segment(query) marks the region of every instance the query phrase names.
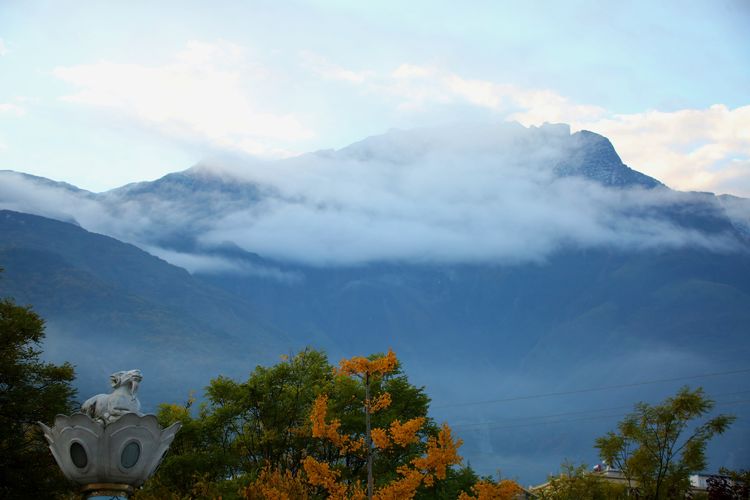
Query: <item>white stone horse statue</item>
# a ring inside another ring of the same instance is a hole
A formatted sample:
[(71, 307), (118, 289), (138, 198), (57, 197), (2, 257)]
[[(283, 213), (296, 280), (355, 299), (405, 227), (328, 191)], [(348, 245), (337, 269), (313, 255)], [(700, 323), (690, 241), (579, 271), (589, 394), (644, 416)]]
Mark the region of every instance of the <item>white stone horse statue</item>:
[(110, 381), (114, 391), (110, 394), (101, 394), (91, 397), (81, 405), (81, 412), (86, 414), (93, 419), (101, 421), (105, 425), (113, 422), (126, 413), (135, 413), (140, 415), (140, 403), (136, 396), (139, 384), (142, 380), (142, 375), (139, 369), (125, 371), (121, 371), (111, 374)]

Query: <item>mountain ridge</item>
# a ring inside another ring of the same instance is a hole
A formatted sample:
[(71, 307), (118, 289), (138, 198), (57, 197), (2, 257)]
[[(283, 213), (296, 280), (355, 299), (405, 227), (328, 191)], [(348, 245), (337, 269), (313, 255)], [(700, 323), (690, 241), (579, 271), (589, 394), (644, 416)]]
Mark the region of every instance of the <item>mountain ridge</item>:
[[(301, 349), (306, 345), (326, 349), (332, 358), (396, 350), (407, 372), (436, 402), (433, 418), (471, 426), (462, 432), (464, 455), (483, 474), (492, 473), (497, 464), (514, 463), (513, 473), (539, 481), (565, 457), (591, 464), (593, 439), (611, 429), (612, 422), (602, 421), (501, 431), (480, 422), (660, 400), (679, 388), (679, 382), (525, 404), (476, 407), (469, 412), (455, 403), (566, 391), (575, 388), (668, 379), (744, 368), (750, 356), (750, 244), (743, 223), (749, 221), (747, 200), (675, 191), (625, 166), (606, 137), (581, 133), (573, 137), (563, 125), (534, 130), (512, 125), (503, 137), (469, 130), (451, 140), (422, 131), (387, 134), (348, 150), (318, 152), (274, 164), (213, 166), (209, 164), (89, 197), (42, 183), (15, 184), (16, 193), (0, 182), (0, 206), (19, 206), (77, 219), (82, 228), (65, 225), (58, 233), (30, 223), (25, 231), (0, 233), (0, 264), (7, 268), (0, 290), (26, 289), (25, 302), (60, 300), (58, 311), (45, 305), (53, 354), (63, 356), (65, 344), (106, 342), (106, 332), (85, 328), (87, 307), (116, 331), (131, 318), (147, 320), (128, 335), (145, 343), (152, 352), (184, 336), (189, 348), (164, 359), (131, 351), (125, 341), (117, 348), (163, 378), (162, 401), (182, 396), (186, 377), (236, 376), (254, 362), (271, 363), (272, 351)], [(128, 279), (149, 280), (149, 272), (121, 261), (99, 238), (89, 238), (83, 228), (113, 235), (191, 271), (165, 271), (171, 281), (142, 298)], [(750, 462), (750, 426), (741, 418), (727, 439), (710, 453), (725, 466), (741, 467)], [(699, 380), (709, 394), (746, 390), (742, 379), (719, 378)], [(209, 303), (217, 335), (204, 333), (193, 317)], [(188, 294), (182, 304), (171, 296), (169, 286), (184, 294), (193, 287), (211, 296)], [(107, 380), (102, 364), (84, 372)], [(233, 318), (238, 318), (239, 335), (231, 335)], [(358, 251), (366, 256), (358, 260), (345, 259)], [(258, 329), (241, 329), (243, 318)], [(65, 251), (80, 253), (76, 258), (63, 259)], [(76, 311), (69, 320), (62, 310)]]
[[(119, 353), (127, 353), (128, 363), (137, 363), (140, 356), (161, 366), (169, 359), (179, 366), (200, 351), (207, 357), (221, 356), (232, 345), (239, 353), (247, 348), (249, 340), (254, 343), (253, 351), (247, 353), (247, 359), (273, 359), (291, 347), (285, 334), (267, 324), (253, 312), (252, 305), (235, 296), (197, 280), (184, 270), (149, 254), (136, 247), (70, 224), (29, 214), (0, 210), (0, 262), (6, 271), (0, 276), (0, 294), (11, 296), (21, 303), (31, 303), (56, 332), (49, 336), (59, 352), (57, 356), (85, 367), (85, 376), (105, 366), (122, 363), (118, 358)], [(185, 387), (186, 383), (196, 384), (196, 374), (177, 384), (173, 375), (166, 374), (172, 385), (186, 390), (200, 388), (204, 380), (197, 386)], [(237, 370), (237, 357), (227, 360), (227, 369)], [(72, 344), (66, 346), (59, 344), (64, 337)], [(211, 367), (216, 370), (223, 364), (214, 361)], [(178, 372), (185, 375), (190, 373), (181, 367)]]
[[(571, 134), (569, 126), (560, 124), (526, 128), (514, 123), (468, 128), (455, 135), (450, 127), (391, 132), (367, 138), (339, 150), (313, 153), (271, 163), (204, 163), (154, 180), (134, 183), (97, 194), (19, 174), (28, 184), (0, 188), (0, 207), (69, 221), (134, 244), (184, 265), (193, 257), (174, 259), (179, 253), (203, 256), (232, 245), (274, 261), (329, 264), (339, 258), (344, 265), (385, 260), (493, 260), (493, 254), (508, 260), (547, 258), (556, 247), (629, 244), (637, 246), (698, 244), (731, 246), (730, 238), (745, 246), (750, 239), (750, 224), (737, 199), (673, 191), (660, 182), (624, 165), (609, 139), (585, 130)], [(418, 225), (406, 233), (408, 244), (391, 243), (394, 249), (378, 251), (377, 239), (368, 244), (370, 256), (352, 259), (345, 255), (360, 251), (355, 241), (367, 237), (366, 227), (394, 234), (403, 223)], [(483, 225), (475, 230), (459, 221), (451, 212), (453, 205), (467, 213), (460, 216)], [(305, 237), (302, 246), (317, 246), (314, 253), (290, 250), (290, 240)], [(454, 257), (440, 253), (447, 239), (463, 249)], [(294, 212), (314, 223), (302, 228), (286, 215)], [(523, 245), (539, 245), (538, 256), (523, 250)], [(506, 242), (490, 235), (496, 230), (506, 233)], [(336, 235), (335, 226), (345, 227), (349, 234)], [(399, 210), (383, 209), (386, 199)], [(714, 239), (720, 232), (726, 237), (723, 244)], [(266, 244), (269, 233), (280, 241)], [(60, 201), (44, 204), (44, 196)], [(419, 240), (418, 232), (429, 233)]]

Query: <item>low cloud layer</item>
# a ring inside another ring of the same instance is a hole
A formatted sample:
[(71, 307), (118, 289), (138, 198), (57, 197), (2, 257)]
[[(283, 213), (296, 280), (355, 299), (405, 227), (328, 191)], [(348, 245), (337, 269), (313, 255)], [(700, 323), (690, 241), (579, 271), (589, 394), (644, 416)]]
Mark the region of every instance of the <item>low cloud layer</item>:
[(553, 166), (569, 154), (569, 136), (557, 130), (530, 130), (510, 126), (469, 131), (446, 129), (386, 134), (333, 154), (319, 153), (281, 162), (270, 168), (237, 168), (237, 175), (263, 185), (273, 185), (280, 193), (250, 207), (220, 217), (201, 238), (206, 245), (229, 241), (263, 255), (318, 264), (357, 264), (374, 261), (473, 262), (481, 261), (514, 262), (540, 261), (562, 248), (608, 247), (633, 250), (698, 246), (714, 250), (728, 250), (734, 243), (729, 235), (707, 233), (681, 226), (663, 215), (666, 208), (687, 201), (691, 196), (667, 190), (612, 189), (579, 177), (556, 177)]
[(274, 266), (263, 266), (231, 258), (195, 253), (179, 252), (155, 246), (144, 245), (143, 249), (156, 256), (161, 258), (174, 265), (184, 268), (191, 273), (228, 274), (253, 276), (270, 279), (287, 284), (295, 284), (304, 279), (300, 273), (284, 271)]
[[(205, 255), (211, 249), (233, 245), (267, 258), (316, 265), (356, 265), (379, 261), (434, 262), (489, 262), (512, 263), (542, 261), (561, 249), (610, 248), (636, 251), (695, 247), (724, 252), (738, 249), (738, 243), (727, 227), (702, 228), (672, 219), (667, 213), (688, 210), (698, 216), (724, 213), (716, 197), (658, 189), (607, 187), (579, 176), (559, 177), (554, 166), (576, 153), (577, 139), (563, 125), (529, 129), (510, 124), (498, 126), (472, 126), (392, 132), (362, 141), (340, 151), (324, 151), (278, 161), (218, 159), (154, 185), (144, 184), (97, 195), (45, 183), (14, 174), (4, 174), (0, 189), (0, 207), (65, 219), (74, 219), (83, 227), (141, 245), (171, 262), (197, 272), (247, 272), (284, 280), (295, 280), (275, 269), (259, 269), (228, 258)], [(168, 247), (169, 235), (189, 235), (196, 247), (187, 252)], [(733, 204), (733, 218), (742, 220), (744, 204)]]

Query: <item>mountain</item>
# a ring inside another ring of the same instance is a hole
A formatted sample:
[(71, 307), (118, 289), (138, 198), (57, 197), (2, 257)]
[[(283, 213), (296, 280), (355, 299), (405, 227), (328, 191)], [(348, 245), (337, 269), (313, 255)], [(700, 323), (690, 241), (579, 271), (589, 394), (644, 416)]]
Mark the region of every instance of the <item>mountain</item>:
[(144, 369), (148, 383), (155, 383), (146, 392), (146, 404), (185, 397), (190, 390), (200, 390), (206, 382), (205, 373), (231, 372), (241, 374), (252, 369), (256, 363), (272, 361), (290, 348), (287, 337), (261, 320), (249, 303), (198, 280), (185, 271), (130, 245), (102, 235), (91, 233), (74, 225), (32, 215), (3, 210), (0, 214), (0, 262), (6, 271), (0, 275), (0, 295), (13, 297), (19, 304), (30, 304), (47, 322), (48, 338), (45, 352), (56, 360), (68, 360), (77, 365), (82, 394), (105, 389), (110, 371), (137, 367)]
[(583, 130), (572, 135), (571, 138), (574, 145), (569, 154), (565, 156), (555, 168), (559, 175), (572, 176), (579, 176), (594, 180), (606, 186), (629, 187), (638, 186), (650, 189), (658, 187), (665, 187), (659, 181), (637, 171), (631, 169), (624, 164), (608, 139), (595, 133)]
[[(151, 182), (136, 183), (103, 193), (88, 193), (19, 174), (0, 171), (0, 206), (78, 223), (58, 232), (47, 229), (3, 233), (1, 294), (10, 283), (17, 294), (27, 281), (52, 285), (56, 297), (75, 298), (78, 280), (98, 292), (79, 302), (131, 317), (140, 305), (172, 319), (142, 324), (131, 336), (152, 334), (150, 340), (192, 338), (178, 361), (163, 359), (164, 368), (208, 356), (213, 362), (191, 368), (194, 379), (241, 372), (242, 355), (259, 344), (262, 356), (308, 345), (327, 349), (333, 358), (395, 349), (412, 380), (427, 387), (436, 420), (447, 420), (465, 441), (463, 453), (481, 473), (494, 473), (496, 466), (526, 482), (539, 482), (565, 458), (591, 464), (597, 459), (592, 444), (638, 401), (658, 402), (685, 384), (702, 385), (720, 403), (717, 409), (740, 416), (733, 429), (710, 450), (712, 464), (740, 468), (750, 466), (750, 414), (747, 409), (750, 308), (749, 204), (742, 198), (676, 191), (622, 163), (609, 139), (587, 131), (572, 133), (564, 124), (525, 128), (514, 123), (500, 126), (396, 130), (364, 140), (337, 151), (321, 151), (277, 162), (208, 162)], [(190, 274), (143, 253), (137, 254), (170, 277), (151, 289), (147, 264), (128, 265), (113, 275), (118, 259), (96, 264), (103, 243), (122, 245), (98, 235), (75, 247), (66, 239), (90, 234), (82, 228), (126, 241), (187, 270)], [(51, 336), (65, 345), (87, 335), (85, 306), (65, 303), (53, 308), (40, 286), (22, 300), (37, 304), (50, 320)], [(62, 336), (55, 328), (67, 315), (79, 322)], [(238, 369), (230, 373), (218, 365), (222, 355)], [(142, 369), (160, 361), (153, 356), (139, 365)], [(204, 308), (215, 313), (202, 324)]]

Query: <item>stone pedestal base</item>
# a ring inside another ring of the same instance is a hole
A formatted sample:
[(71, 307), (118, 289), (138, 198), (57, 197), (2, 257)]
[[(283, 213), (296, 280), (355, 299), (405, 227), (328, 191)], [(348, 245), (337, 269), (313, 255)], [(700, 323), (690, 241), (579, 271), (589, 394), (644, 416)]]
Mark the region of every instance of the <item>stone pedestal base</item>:
[(81, 490), (82, 495), (86, 498), (101, 496), (118, 497), (128, 497), (136, 491), (131, 485), (116, 483), (91, 483), (83, 486)]

